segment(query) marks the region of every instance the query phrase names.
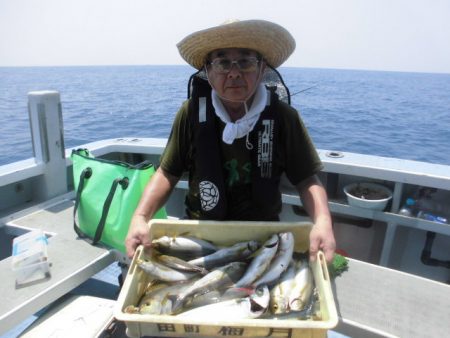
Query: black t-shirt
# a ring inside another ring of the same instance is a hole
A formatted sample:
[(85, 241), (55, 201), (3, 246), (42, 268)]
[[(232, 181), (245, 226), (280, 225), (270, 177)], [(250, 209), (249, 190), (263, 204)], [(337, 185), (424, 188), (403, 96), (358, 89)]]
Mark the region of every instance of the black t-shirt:
[[(274, 151), (273, 158), (274, 176), (285, 173), (290, 182), (295, 185), (322, 169), (322, 164), (305, 127), (300, 119), (298, 112), (293, 108), (281, 101), (277, 101), (276, 112), (278, 116), (280, 134), (277, 148)], [(236, 140), (230, 145), (220, 141), (223, 162), (224, 176), (227, 198), (227, 219), (232, 220), (264, 221), (276, 219), (281, 209), (281, 200), (266, 210), (255, 210), (252, 204), (251, 159), (251, 154), (246, 145), (246, 136)], [(199, 197), (198, 180), (195, 167), (195, 152), (194, 136), (188, 115), (189, 99), (182, 105), (175, 118), (167, 145), (161, 159), (161, 168), (170, 174), (179, 177), (185, 172), (189, 172), (189, 190), (186, 202), (188, 216), (195, 219), (199, 219)], [(216, 116), (216, 123), (220, 131), (218, 137), (221, 137), (225, 124)]]

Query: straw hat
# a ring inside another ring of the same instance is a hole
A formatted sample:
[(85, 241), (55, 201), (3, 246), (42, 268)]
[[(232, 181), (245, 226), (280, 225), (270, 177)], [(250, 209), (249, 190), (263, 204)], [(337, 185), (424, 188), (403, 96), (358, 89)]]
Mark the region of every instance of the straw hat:
[(244, 48), (253, 50), (260, 53), (270, 66), (277, 68), (291, 55), (295, 48), (295, 41), (291, 34), (285, 29), (279, 25), (268, 21), (260, 20), (252, 20), (240, 21), (236, 20), (226, 22), (218, 26), (195, 32), (189, 35), (177, 44), (178, 49), (184, 60), (196, 69), (201, 69), (204, 65), (208, 54), (214, 50), (226, 48)]

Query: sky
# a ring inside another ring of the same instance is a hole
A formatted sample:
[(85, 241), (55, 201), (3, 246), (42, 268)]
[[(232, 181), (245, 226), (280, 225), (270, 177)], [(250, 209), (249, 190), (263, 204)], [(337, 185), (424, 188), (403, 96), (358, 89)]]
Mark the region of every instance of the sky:
[(121, 65), (185, 65), (176, 48), (176, 43), (192, 32), (217, 25), (229, 19), (262, 19), (276, 22), (289, 30), (296, 40), (297, 48), (284, 66), (299, 67), (450, 73), (450, 0), (224, 0), (4, 0), (0, 0), (0, 66)]

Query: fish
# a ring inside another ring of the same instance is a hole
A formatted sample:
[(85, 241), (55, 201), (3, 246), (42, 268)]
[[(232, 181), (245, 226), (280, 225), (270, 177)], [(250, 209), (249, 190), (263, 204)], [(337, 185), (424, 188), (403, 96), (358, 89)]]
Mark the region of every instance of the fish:
[(189, 288), (184, 291), (179, 293), (177, 297), (175, 298), (173, 307), (174, 311), (180, 311), (185, 303), (190, 299), (196, 295), (205, 293), (211, 290), (221, 290), (229, 287), (238, 280), (239, 280), (246, 270), (247, 264), (243, 262), (233, 262), (212, 271), (198, 280)]
[(299, 311), (293, 311), (286, 313), (278, 313), (273, 315), (271, 319), (278, 319), (285, 320), (289, 319), (306, 320), (322, 320), (322, 315), (320, 309), (320, 303), (316, 288), (314, 288), (313, 293), (309, 301), (303, 309)]
[(253, 282), (261, 276), (269, 265), (271, 261), (276, 254), (279, 243), (279, 238), (277, 234), (274, 234), (266, 241), (261, 249), (257, 252), (255, 257), (251, 261), (249, 266), (243, 277), (233, 286), (238, 287), (246, 287), (250, 286)]
[(156, 279), (162, 281), (171, 282), (175, 282), (186, 281), (192, 278), (198, 274), (198, 272), (190, 272), (175, 270), (153, 260), (144, 260), (138, 259), (137, 264), (144, 272)]
[(139, 308), (133, 305), (130, 305), (126, 307), (125, 308), (123, 311), (124, 313), (131, 314), (135, 314), (139, 313)]
[[(147, 300), (141, 303), (138, 308), (138, 313), (143, 314), (162, 314), (163, 310), (166, 311), (167, 306), (166, 302), (168, 301), (164, 298), (160, 298), (162, 299)], [(171, 303), (170, 302), (169, 307), (171, 307)]]
[(215, 245), (208, 241), (199, 238), (184, 236), (171, 237), (166, 235), (152, 241), (151, 247), (157, 249), (159, 252), (184, 259), (201, 257), (210, 254), (214, 252), (218, 249)]
[(233, 299), (199, 307), (194, 309), (183, 312), (177, 315), (177, 317), (190, 318), (210, 318), (212, 314), (217, 318), (228, 320), (233, 320), (257, 318), (259, 317), (267, 311), (270, 297), (268, 287), (265, 285), (256, 289), (252, 295), (248, 297)]
[(168, 267), (177, 270), (189, 272), (197, 272), (201, 274), (205, 275), (209, 272), (205, 268), (188, 262), (180, 258), (173, 256), (165, 255), (157, 252), (154, 249), (152, 253), (152, 258), (155, 258), (159, 262)]
[(248, 257), (256, 251), (260, 246), (260, 242), (253, 240), (249, 241), (237, 243), (230, 247), (220, 249), (213, 253), (209, 255), (192, 260), (188, 261), (188, 263), (199, 266), (209, 269), (226, 264), (230, 262), (236, 261), (244, 259)]
[(267, 269), (252, 285), (256, 287), (263, 284), (271, 285), (272, 284), (279, 279), (281, 274), (286, 270), (289, 264), (292, 259), (294, 248), (294, 235), (290, 232), (279, 233), (279, 241), (278, 250), (275, 256)]
[(194, 281), (190, 281), (185, 283), (177, 283), (173, 284), (161, 283), (151, 287), (142, 297), (138, 305), (138, 312), (142, 314), (172, 314), (172, 302), (170, 298), (171, 295), (175, 295), (189, 287), (194, 283)]
[(280, 277), (279, 281), (274, 285), (270, 291), (270, 309), (273, 314), (282, 314), (290, 312), (289, 301), (289, 296), (294, 285), (295, 269), (295, 264), (293, 260), (291, 260), (290, 264)]
[(220, 302), (222, 301), (221, 296), (222, 298), (222, 291), (216, 290), (211, 290), (205, 293), (196, 295), (190, 298), (184, 305), (184, 309), (189, 309), (204, 306), (211, 304)]
[(225, 290), (226, 291), (220, 290), (212, 290), (208, 292), (203, 294), (199, 294), (191, 298), (187, 304), (185, 304), (185, 308), (194, 308), (211, 304), (239, 298), (243, 298), (252, 294), (255, 292), (255, 288), (236, 288), (232, 287)]
[(296, 262), (296, 271), (294, 279), (294, 285), (290, 293), (289, 298), (289, 304), (290, 310), (295, 311), (301, 311), (306, 305), (309, 301), (313, 292), (314, 284), (312, 272), (307, 259), (303, 259)]
[(161, 314), (162, 303), (161, 305), (164, 295), (165, 291), (161, 292), (161, 291), (166, 289), (169, 285), (164, 283), (158, 283), (160, 284), (152, 285), (148, 290), (142, 297), (138, 304), (137, 308), (139, 313), (144, 314)]

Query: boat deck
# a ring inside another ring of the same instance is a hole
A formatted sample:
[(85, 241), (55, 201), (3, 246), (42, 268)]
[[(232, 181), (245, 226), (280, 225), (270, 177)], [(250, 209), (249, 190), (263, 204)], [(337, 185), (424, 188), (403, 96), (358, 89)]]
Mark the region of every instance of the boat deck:
[(3, 219), (1, 226), (16, 226), (31, 229), (42, 229), (48, 236), (48, 255), (51, 265), (50, 269), (51, 277), (20, 288), (16, 288), (15, 277), (11, 268), (11, 256), (0, 261), (0, 270), (3, 274), (0, 283), (0, 334), (4, 333), (41, 309), (53, 302), (108, 266), (115, 261), (115, 254), (107, 249), (92, 246), (86, 242), (78, 239), (73, 229), (72, 217), (73, 209), (73, 201), (63, 197), (54, 204), (42, 208), (34, 207), (28, 213), (22, 213), (16, 219), (13, 215), (8, 219)]
[(450, 286), (445, 284), (409, 274), (371, 264), (350, 259), (349, 270), (338, 277), (332, 283), (333, 291), (340, 321), (336, 330), (352, 337), (371, 337), (367, 331), (372, 332), (373, 336), (424, 337), (447, 337), (450, 331)]
[[(335, 279), (332, 283), (335, 300), (340, 320), (336, 331), (352, 337), (377, 337), (381, 336), (394, 337), (445, 337), (450, 331), (450, 286), (445, 284), (426, 279), (409, 274), (350, 259), (348, 271)], [(2, 276), (0, 283), (0, 334), (4, 333), (36, 312), (59, 298), (111, 264), (117, 258), (114, 253), (103, 248), (95, 247), (77, 238), (72, 225), (73, 201), (65, 195), (53, 202), (2, 220), (1, 226), (17, 226), (32, 229), (38, 228), (50, 235), (48, 249), (49, 259), (51, 263), (51, 278), (16, 290), (14, 276), (10, 267), (10, 258), (0, 261)]]

